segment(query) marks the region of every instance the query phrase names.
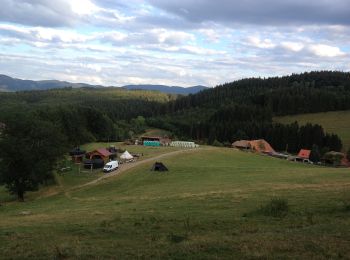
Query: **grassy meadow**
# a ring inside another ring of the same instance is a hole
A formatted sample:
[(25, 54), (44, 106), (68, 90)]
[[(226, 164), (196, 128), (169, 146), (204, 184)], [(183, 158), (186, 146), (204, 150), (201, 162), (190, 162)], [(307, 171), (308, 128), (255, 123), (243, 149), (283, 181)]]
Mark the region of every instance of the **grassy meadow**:
[(292, 123), (296, 121), (301, 125), (308, 123), (317, 124), (322, 125), (326, 132), (333, 133), (337, 134), (342, 139), (345, 150), (350, 148), (350, 111), (335, 111), (333, 112), (317, 113), (311, 114), (307, 114), (288, 116), (278, 117), (274, 118), (274, 121), (282, 123)]
[[(311, 166), (225, 148), (204, 147), (197, 150), (166, 158), (161, 161), (171, 170), (166, 173), (158, 173), (150, 172), (151, 163), (146, 163), (93, 185), (73, 190), (68, 188), (88, 180), (83, 179), (72, 184), (74, 172), (65, 174), (60, 177), (62, 182), (66, 181), (71, 185), (62, 186), (59, 192), (51, 194), (44, 191), (31, 194), (25, 203), (10, 201), (3, 203), (0, 207), (0, 258), (22, 259), (26, 258), (45, 259), (49, 258), (68, 259), (78, 258), (129, 259), (267, 259), (325, 259), (350, 258), (350, 170)], [(282, 203), (276, 205), (270, 203), (275, 197)], [(161, 147), (154, 154), (169, 152)], [(7, 195), (0, 189), (1, 198)]]

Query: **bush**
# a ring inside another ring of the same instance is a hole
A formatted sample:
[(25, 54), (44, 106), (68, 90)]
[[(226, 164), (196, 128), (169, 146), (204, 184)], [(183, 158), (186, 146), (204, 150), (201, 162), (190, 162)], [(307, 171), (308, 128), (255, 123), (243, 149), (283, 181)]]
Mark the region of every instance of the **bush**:
[(321, 154), (317, 145), (313, 145), (310, 156), (310, 160), (315, 163), (319, 162), (321, 159)]
[(223, 147), (224, 145), (222, 143), (215, 139), (212, 145), (218, 147)]
[(264, 206), (261, 207), (261, 211), (265, 216), (269, 216), (281, 218), (286, 216), (288, 214), (289, 208), (288, 202), (286, 199), (278, 198), (273, 198), (269, 203)]

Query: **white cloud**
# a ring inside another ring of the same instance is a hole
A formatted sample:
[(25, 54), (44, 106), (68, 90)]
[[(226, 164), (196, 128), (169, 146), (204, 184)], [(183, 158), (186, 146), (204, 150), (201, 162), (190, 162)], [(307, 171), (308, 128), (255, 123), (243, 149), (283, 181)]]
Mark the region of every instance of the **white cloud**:
[[(134, 83), (149, 83), (179, 85), (213, 85), (239, 78), (254, 76), (272, 76), (318, 69), (331, 69), (348, 70), (350, 62), (350, 23), (345, 15), (341, 23), (333, 23), (342, 20), (334, 14), (321, 13), (294, 12), (296, 3), (307, 7), (314, 6), (313, 10), (325, 11), (331, 0), (322, 0), (320, 6), (316, 6), (316, 0), (311, 0), (312, 4), (299, 0), (276, 1), (278, 0), (254, 1), (223, 0), (219, 3), (209, 0), (198, 1), (118, 0), (2, 0), (0, 12), (0, 71), (17, 77), (67, 80), (110, 85), (118, 85)], [(341, 0), (335, 0), (335, 13), (342, 14), (341, 8), (348, 2)], [(284, 6), (294, 7), (284, 13), (272, 14)], [(272, 4), (260, 10), (264, 3), (276, 3), (276, 9)], [(245, 17), (243, 12), (250, 13), (253, 17)], [(235, 16), (231, 14), (238, 10), (243, 11)], [(243, 9), (248, 6), (252, 9)]]
[(298, 52), (302, 50), (304, 48), (304, 44), (299, 42), (291, 42), (285, 41), (287, 42), (282, 42), (281, 45), (282, 47), (288, 49), (286, 50), (290, 50), (294, 52)]
[(339, 47), (336, 47), (323, 44), (317, 44), (309, 46), (310, 51), (314, 54), (321, 57), (336, 57), (344, 55), (345, 53), (341, 51)]
[(86, 15), (95, 13), (99, 11), (101, 9), (89, 0), (70, 0), (69, 3), (73, 12), (78, 14), (79, 15)]
[(249, 36), (247, 39), (248, 44), (255, 47), (265, 49), (270, 49), (276, 47), (276, 44), (271, 41), (273, 40), (269, 39), (262, 39), (262, 41), (259, 37), (255, 36)]

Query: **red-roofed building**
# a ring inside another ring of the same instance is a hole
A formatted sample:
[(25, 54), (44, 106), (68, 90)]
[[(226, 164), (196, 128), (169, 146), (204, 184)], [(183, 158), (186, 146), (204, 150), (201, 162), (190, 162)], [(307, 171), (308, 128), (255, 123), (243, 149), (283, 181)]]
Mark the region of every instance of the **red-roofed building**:
[(243, 140), (237, 141), (232, 144), (232, 147), (240, 149), (244, 149), (249, 150), (260, 153), (275, 154), (275, 151), (269, 143), (263, 139), (258, 139), (260, 140)]
[(301, 149), (297, 156), (300, 158), (307, 159), (309, 159), (311, 152), (311, 150), (303, 149)]
[(274, 154), (275, 152), (275, 151), (269, 143), (263, 139), (258, 139), (260, 140), (253, 140), (249, 141), (250, 145), (251, 145), (251, 149), (256, 152), (261, 153)]
[(94, 159), (101, 159), (106, 163), (110, 161), (110, 159), (116, 154), (112, 153), (105, 148), (100, 148), (91, 152), (87, 153), (87, 158), (91, 160)]

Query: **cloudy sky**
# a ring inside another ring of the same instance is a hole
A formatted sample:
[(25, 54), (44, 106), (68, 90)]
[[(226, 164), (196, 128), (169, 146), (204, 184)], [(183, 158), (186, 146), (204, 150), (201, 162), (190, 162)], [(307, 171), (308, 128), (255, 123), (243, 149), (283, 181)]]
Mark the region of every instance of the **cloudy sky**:
[(350, 70), (350, 0), (170, 0), (0, 0), (0, 73), (24, 79), (56, 79), (76, 82), (120, 86), (127, 84), (160, 84), (188, 86), (201, 84), (211, 86), (246, 77), (283, 75), (314, 70)]

